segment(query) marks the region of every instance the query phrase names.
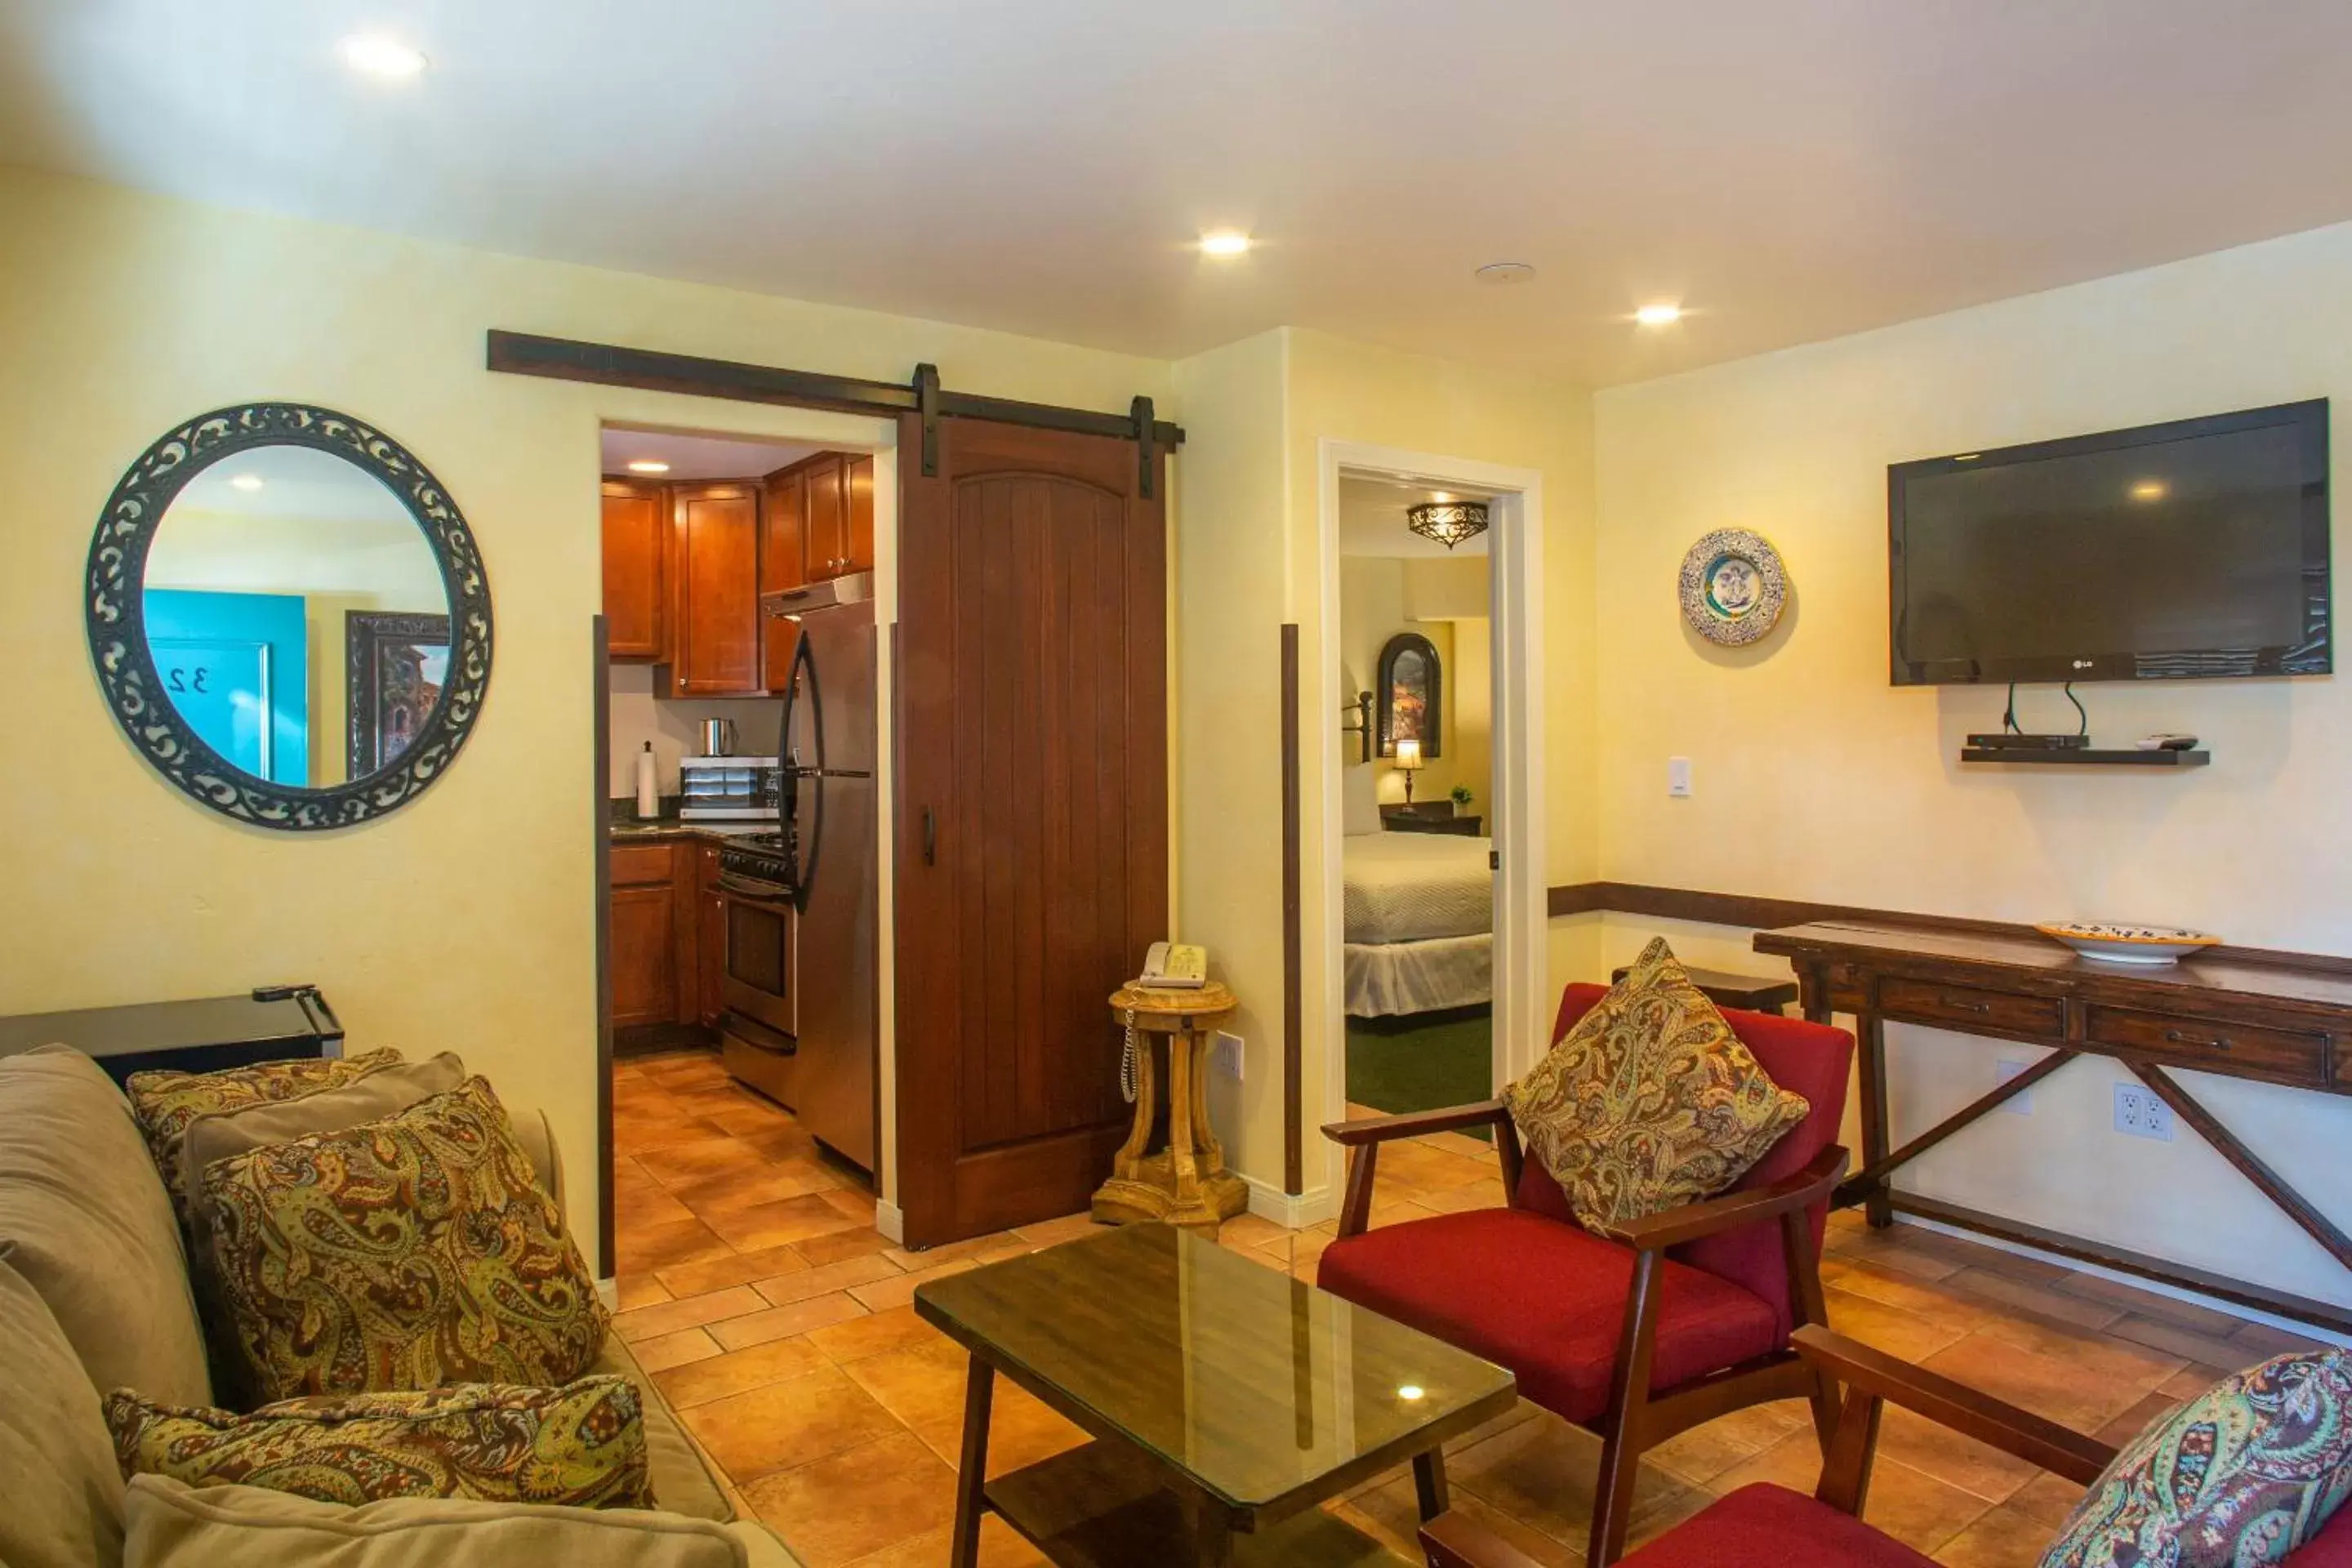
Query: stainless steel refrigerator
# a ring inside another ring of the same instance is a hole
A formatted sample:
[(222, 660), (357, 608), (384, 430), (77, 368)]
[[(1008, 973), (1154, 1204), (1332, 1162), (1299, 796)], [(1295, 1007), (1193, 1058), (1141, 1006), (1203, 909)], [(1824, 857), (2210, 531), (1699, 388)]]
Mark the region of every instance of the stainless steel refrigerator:
[(797, 622), (801, 633), (786, 702), (781, 750), (793, 853), (797, 996), (793, 1110), (811, 1134), (870, 1172), (877, 1155), (877, 639), (870, 572), (763, 595), (766, 614)]

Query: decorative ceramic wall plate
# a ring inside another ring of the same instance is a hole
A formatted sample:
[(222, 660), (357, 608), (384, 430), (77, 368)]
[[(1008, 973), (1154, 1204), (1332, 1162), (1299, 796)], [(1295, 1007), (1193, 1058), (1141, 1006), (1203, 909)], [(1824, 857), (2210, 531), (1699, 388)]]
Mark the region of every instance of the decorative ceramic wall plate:
[(2172, 928), (2088, 922), (2037, 923), (2035, 930), (2070, 947), (2082, 955), (2109, 962), (2153, 965), (2171, 964), (2186, 954), (2220, 943), (2218, 936)]
[(1697, 634), (1721, 646), (1737, 647), (1753, 643), (1770, 632), (1783, 611), (1786, 590), (1784, 568), (1777, 552), (1768, 541), (1749, 530), (1727, 529), (1712, 531), (1698, 540), (1685, 555), (1679, 574), (1678, 595), (1685, 620)]

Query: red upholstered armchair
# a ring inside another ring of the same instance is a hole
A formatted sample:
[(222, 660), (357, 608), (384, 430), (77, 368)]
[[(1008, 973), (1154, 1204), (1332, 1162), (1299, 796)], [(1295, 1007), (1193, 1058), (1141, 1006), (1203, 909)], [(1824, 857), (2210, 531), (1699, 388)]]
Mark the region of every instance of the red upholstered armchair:
[[(1602, 1436), (1603, 1449), (1587, 1560), (1601, 1568), (1622, 1555), (1640, 1453), (1688, 1427), (1745, 1405), (1792, 1396), (1809, 1397), (1825, 1451), (1836, 1415), (1834, 1385), (1790, 1348), (1793, 1327), (1825, 1321), (1818, 1265), (1830, 1192), (1844, 1170), (1847, 1152), (1837, 1144), (1854, 1041), (1844, 1030), (1780, 1016), (1727, 1009), (1729, 1025), (1775, 1082), (1805, 1097), (1812, 1109), (1733, 1189), (1712, 1199), (1592, 1233), (1579, 1225), (1559, 1186), (1538, 1163), (1523, 1159), (1516, 1130), (1501, 1100), (1326, 1126), (1325, 1134), (1351, 1150), (1339, 1237), (1320, 1257), (1318, 1286), (1511, 1369), (1527, 1398)], [(1367, 1229), (1381, 1142), (1476, 1125), (1494, 1129), (1508, 1205)], [(1554, 1031), (1556, 1042), (1606, 993), (1595, 984), (1568, 986)]]
[[(2087, 1487), (2098, 1479), (2116, 1448), (1821, 1328), (1805, 1326), (1793, 1335), (1797, 1351), (1817, 1372), (1846, 1386), (1845, 1400), (1818, 1487), (1811, 1498), (1772, 1484), (1754, 1484), (1731, 1493), (1643, 1547), (1623, 1562), (1626, 1568), (1935, 1568), (1929, 1558), (1862, 1521), (1884, 1404), (1889, 1400), (1940, 1425)], [(1424, 1525), (1420, 1536), (1429, 1568), (1539, 1568), (1517, 1549), (1461, 1514), (1444, 1513)], [(2294, 1568), (2352, 1568), (2352, 1506), (2337, 1510), (2314, 1539), (2284, 1560)]]

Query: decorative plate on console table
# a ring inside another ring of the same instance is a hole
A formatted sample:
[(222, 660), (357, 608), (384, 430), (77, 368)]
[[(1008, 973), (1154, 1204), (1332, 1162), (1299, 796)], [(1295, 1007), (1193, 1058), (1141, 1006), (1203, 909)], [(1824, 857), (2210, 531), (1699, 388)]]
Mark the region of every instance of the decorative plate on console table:
[(2183, 956), (2220, 943), (2221, 937), (2173, 928), (2095, 922), (2037, 923), (2034, 930), (2074, 949), (2081, 956), (2109, 962), (2147, 965), (2168, 965), (2176, 963)]
[(1772, 630), (1784, 609), (1786, 584), (1783, 564), (1775, 548), (1763, 537), (1748, 530), (1727, 529), (1712, 531), (1695, 542), (1684, 559), (1678, 577), (1678, 595), (1685, 620), (1697, 634), (1724, 647), (1741, 647), (1759, 640)]

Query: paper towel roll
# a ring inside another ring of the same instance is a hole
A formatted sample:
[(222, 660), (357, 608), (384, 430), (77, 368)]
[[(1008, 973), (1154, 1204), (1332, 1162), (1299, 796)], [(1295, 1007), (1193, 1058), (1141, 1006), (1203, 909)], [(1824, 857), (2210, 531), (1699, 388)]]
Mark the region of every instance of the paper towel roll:
[(648, 741), (635, 759), (635, 776), (637, 816), (643, 820), (653, 820), (660, 815), (656, 759)]

